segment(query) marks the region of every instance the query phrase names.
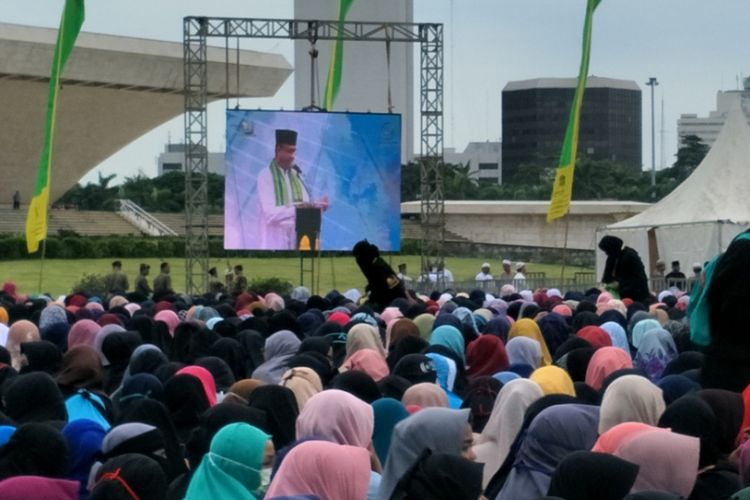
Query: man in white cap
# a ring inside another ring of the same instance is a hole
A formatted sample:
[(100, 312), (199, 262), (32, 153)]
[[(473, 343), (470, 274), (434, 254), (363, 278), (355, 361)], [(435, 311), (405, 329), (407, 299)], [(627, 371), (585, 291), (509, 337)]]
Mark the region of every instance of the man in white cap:
[(490, 264), (486, 262), (481, 265), (480, 272), (476, 275), (475, 280), (479, 282), (480, 281), (490, 281), (494, 279), (490, 272)]
[(505, 258), (502, 262), (503, 271), (500, 276), (501, 281), (502, 280), (511, 280), (513, 279), (513, 275), (511, 267), (511, 261)]
[(525, 263), (521, 262), (517, 262), (515, 267), (516, 269), (516, 273), (513, 278), (515, 284), (517, 288), (525, 286), (525, 282), (526, 278), (524, 272), (525, 274)]

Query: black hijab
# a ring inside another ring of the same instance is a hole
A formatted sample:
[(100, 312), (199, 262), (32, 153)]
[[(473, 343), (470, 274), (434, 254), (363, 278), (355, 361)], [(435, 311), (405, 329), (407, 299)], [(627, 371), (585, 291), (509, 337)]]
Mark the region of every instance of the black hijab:
[(659, 419), (658, 426), (664, 428), (668, 428), (677, 433), (700, 438), (700, 454), (699, 469), (707, 466), (716, 464), (720, 454), (719, 449), (718, 423), (715, 415), (708, 403), (694, 395), (685, 395), (671, 403)]
[(28, 374), (18, 376), (12, 380), (4, 392), (3, 399), (7, 415), (17, 423), (22, 424), (33, 422), (41, 423), (48, 422), (67, 422), (67, 412), (62, 394), (56, 383), (49, 374), (42, 372), (33, 372)]
[(563, 316), (555, 313), (549, 313), (542, 318), (537, 322), (549, 351), (553, 353), (567, 340), (570, 335), (571, 331), (570, 327)]
[(299, 411), (293, 391), (285, 387), (273, 385), (267, 385), (256, 388), (250, 395), (248, 399), (248, 407), (264, 411), (266, 415), (267, 428), (272, 437), (275, 448), (279, 450), (294, 441), (296, 432), (296, 421)]
[(721, 453), (726, 455), (731, 454), (735, 447), (735, 442), (740, 430), (744, 415), (744, 405), (742, 396), (738, 393), (723, 389), (705, 389), (697, 392), (697, 396), (708, 404), (711, 408), (717, 419), (717, 424), (716, 431), (718, 438), (718, 446)]
[(169, 466), (167, 473), (168, 478), (173, 478), (184, 472), (186, 468), (183, 459), (183, 454), (176, 429), (174, 424), (170, 417), (166, 408), (162, 403), (153, 399), (139, 399), (128, 405), (119, 416), (118, 424), (133, 422), (139, 422), (157, 427), (162, 433), (164, 439), (165, 449)]
[(235, 377), (230, 367), (223, 359), (213, 356), (196, 359), (195, 365), (204, 368), (210, 372), (214, 379), (216, 386), (218, 392), (227, 392), (228, 388), (236, 382)]
[(20, 345), (20, 350), (21, 354), (26, 356), (28, 363), (20, 369), (20, 374), (23, 374), (38, 371), (45, 372), (54, 375), (60, 368), (62, 359), (62, 355), (59, 349), (54, 343), (47, 341), (26, 342)]
[(577, 451), (567, 455), (558, 465), (552, 476), (548, 495), (561, 497), (570, 500), (621, 500), (630, 490), (634, 484), (638, 474), (639, 466), (612, 455), (587, 451)]
[[(600, 323), (600, 319), (595, 312), (587, 311), (582, 311), (576, 313), (573, 317), (571, 327), (574, 334), (584, 327), (593, 325), (598, 327)], [(585, 302), (580, 303), (584, 304)], [(596, 307), (594, 304), (594, 308)]]
[(390, 346), (389, 352), (386, 359), (388, 366), (392, 371), (399, 364), (402, 359), (410, 355), (419, 354), (429, 347), (429, 343), (420, 337), (414, 336), (407, 336), (402, 338), (397, 342)]
[(101, 347), (102, 352), (110, 364), (105, 370), (105, 374), (104, 389), (107, 394), (111, 394), (121, 385), (123, 377), (131, 358), (133, 352), (142, 342), (139, 333), (132, 331), (112, 333), (105, 338)]
[(596, 350), (591, 347), (575, 349), (569, 352), (566, 357), (565, 366), (571, 378), (575, 382), (581, 382), (585, 381), (588, 365)]
[(338, 389), (349, 393), (370, 404), (381, 397), (380, 392), (376, 383), (370, 376), (363, 372), (357, 371), (348, 371), (335, 376), (331, 383), (331, 388)]
[(242, 330), (237, 334), (236, 339), (242, 346), (246, 355), (245, 359), (246, 365), (246, 369), (245, 374), (241, 377), (237, 377), (239, 380), (250, 377), (253, 371), (265, 361), (263, 354), (263, 350), (265, 345), (265, 338), (260, 332), (253, 330)]
[(60, 432), (51, 426), (40, 423), (27, 423), (18, 427), (5, 445), (0, 448), (0, 480), (13, 476), (30, 475), (57, 478), (63, 478), (68, 468), (67, 458), (68, 449), (64, 438)]
[(132, 453), (118, 456), (105, 462), (96, 474), (96, 482), (90, 497), (91, 500), (133, 500), (133, 492), (139, 500), (161, 500), (166, 496), (167, 488), (167, 480), (162, 469), (156, 461), (144, 455)]
[(164, 387), (165, 404), (176, 427), (181, 442), (186, 442), (190, 433), (199, 423), (199, 418), (210, 406), (200, 380), (192, 375), (176, 375), (167, 381)]
[(476, 500), (482, 492), (482, 473), (483, 465), (468, 460), (462, 457), (443, 453), (432, 454), (429, 449), (424, 451), (414, 464), (399, 481), (391, 497), (392, 500), (428, 499), (435, 500)]
[(245, 378), (247, 374), (247, 362), (248, 356), (243, 346), (235, 338), (222, 338), (215, 342), (211, 347), (211, 355), (222, 359), (230, 368), (235, 379), (240, 380)]
[(199, 358), (211, 355), (211, 346), (220, 338), (217, 333), (202, 326), (195, 322), (182, 322), (175, 329), (172, 350), (172, 360), (191, 365)]

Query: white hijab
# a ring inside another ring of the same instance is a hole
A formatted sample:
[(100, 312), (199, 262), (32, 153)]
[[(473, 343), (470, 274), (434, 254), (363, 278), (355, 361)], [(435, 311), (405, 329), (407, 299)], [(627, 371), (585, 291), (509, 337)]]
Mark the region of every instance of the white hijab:
[(514, 441), (523, 424), (525, 413), (528, 407), (543, 396), (543, 391), (537, 383), (527, 379), (515, 379), (504, 385), (498, 395), (487, 423), (483, 431), (477, 440), (474, 449), (477, 456), (476, 461), (485, 464), (483, 475), (483, 487), (484, 489), (505, 460)]
[(625, 375), (612, 382), (607, 388), (602, 399), (599, 424), (599, 434), (602, 434), (618, 424), (626, 422), (641, 422), (649, 425), (656, 426), (665, 409), (665, 402), (663, 398), (662, 390), (646, 378), (638, 375)]

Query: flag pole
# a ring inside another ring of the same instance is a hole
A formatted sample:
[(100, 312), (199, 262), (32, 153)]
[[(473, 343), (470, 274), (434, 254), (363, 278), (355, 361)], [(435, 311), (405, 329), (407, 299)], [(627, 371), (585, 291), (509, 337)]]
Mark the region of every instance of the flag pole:
[(40, 266), (38, 286), (38, 291), (40, 294), (43, 293), (42, 290), (44, 270), (45, 259), (46, 253), (46, 243), (47, 239), (45, 238), (41, 243), (41, 255)]
[(568, 240), (569, 224), (569, 212), (567, 212), (564, 217), (565, 221), (564, 242), (562, 250), (561, 280), (560, 281), (563, 286), (565, 282), (565, 277), (566, 261)]

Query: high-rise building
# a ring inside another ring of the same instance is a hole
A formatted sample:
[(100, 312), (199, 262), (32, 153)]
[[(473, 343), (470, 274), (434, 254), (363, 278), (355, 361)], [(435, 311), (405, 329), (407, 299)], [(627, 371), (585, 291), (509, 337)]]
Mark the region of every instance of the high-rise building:
[(677, 124), (677, 128), (680, 144), (682, 144), (682, 138), (688, 135), (694, 135), (700, 137), (702, 141), (709, 146), (713, 145), (719, 133), (723, 126), (728, 113), (734, 104), (739, 101), (745, 114), (750, 124), (750, 76), (744, 80), (743, 90), (727, 91), (718, 91), (716, 110), (710, 111), (708, 117), (700, 117), (696, 114), (682, 114), (678, 120)]
[(454, 164), (469, 165), (469, 174), (481, 184), (502, 184), (502, 167), (501, 142), (469, 142), (463, 152), (458, 152), (453, 148), (444, 148), (444, 160), (446, 164)]
[[(514, 177), (523, 166), (533, 164), (557, 166), (577, 82), (575, 78), (540, 78), (529, 80), (509, 82), (502, 91), (502, 156), (503, 182), (512, 183)], [(588, 78), (582, 109), (578, 150), (579, 157), (585, 156), (597, 160), (608, 160), (640, 170), (642, 165), (641, 90), (634, 81), (605, 78), (592, 76)]]
[[(418, 44), (398, 42), (391, 43), (387, 52), (385, 42), (344, 42), (344, 48), (342, 84), (333, 111), (388, 113), (388, 89), (390, 85), (394, 113), (402, 114), (402, 162), (412, 160), (414, 153), (414, 51), (418, 49)], [(388, 22), (413, 23), (413, 0), (354, 1), (347, 16), (347, 21)], [(295, 41), (295, 108), (299, 109), (309, 106), (311, 99), (310, 43), (306, 41)], [(331, 20), (338, 19), (339, 0), (294, 0), (294, 17), (299, 20)], [(319, 53), (317, 62), (320, 91), (316, 105), (320, 106), (324, 94), (331, 51), (334, 41), (319, 41), (316, 45)]]

